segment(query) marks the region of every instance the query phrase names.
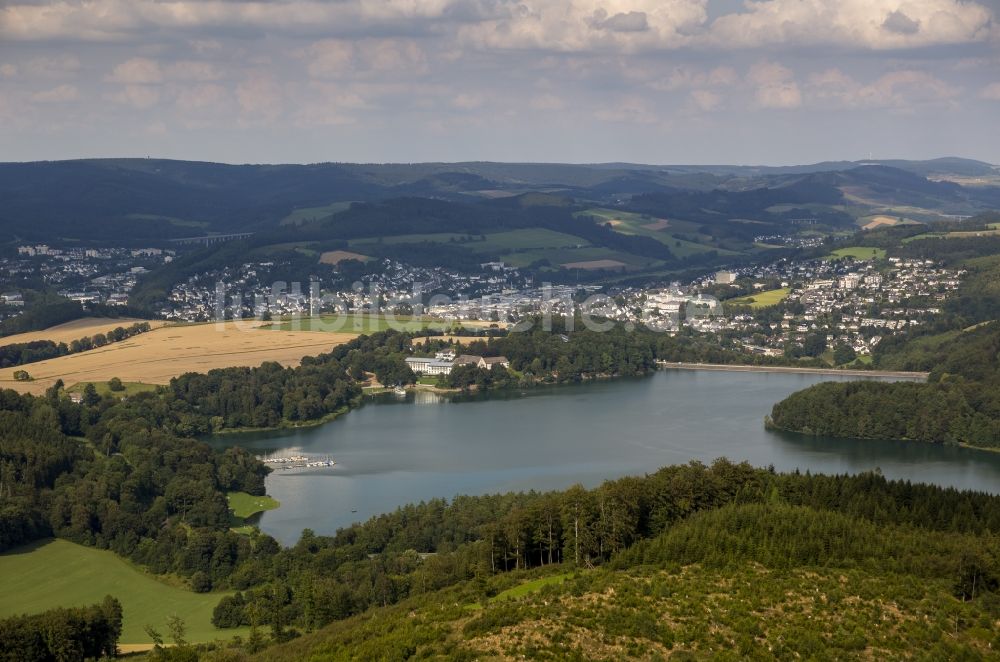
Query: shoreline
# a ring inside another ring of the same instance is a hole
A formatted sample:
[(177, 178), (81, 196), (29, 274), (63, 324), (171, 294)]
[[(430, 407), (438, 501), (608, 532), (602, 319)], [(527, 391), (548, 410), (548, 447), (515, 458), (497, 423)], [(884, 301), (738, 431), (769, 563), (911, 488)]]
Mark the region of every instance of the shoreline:
[(657, 360), (657, 366), (661, 369), (698, 370), (711, 371), (756, 372), (765, 372), (802, 374), (837, 375), (865, 377), (892, 377), (922, 381), (926, 381), (930, 373), (924, 372), (918, 372), (825, 368), (731, 364), (671, 362)]

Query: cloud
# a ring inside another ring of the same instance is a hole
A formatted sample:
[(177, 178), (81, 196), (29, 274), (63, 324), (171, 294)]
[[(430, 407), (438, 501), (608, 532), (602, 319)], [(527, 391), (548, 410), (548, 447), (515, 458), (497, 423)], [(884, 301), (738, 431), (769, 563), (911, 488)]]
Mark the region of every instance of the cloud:
[(980, 94), (981, 98), (989, 100), (1000, 101), (1000, 82), (993, 82), (983, 88)]
[(737, 84), (739, 77), (736, 70), (728, 66), (718, 66), (708, 70), (702, 69), (687, 65), (674, 67), (667, 76), (658, 79), (651, 83), (651, 88), (662, 91), (670, 91), (698, 87), (731, 86)]
[(304, 57), (307, 61), (307, 69), (310, 76), (316, 78), (334, 78), (349, 73), (354, 55), (354, 47), (350, 42), (338, 39), (329, 39), (313, 43), (305, 49)]
[(625, 33), (632, 32), (645, 32), (650, 28), (646, 12), (638, 11), (619, 12), (609, 17), (606, 10), (601, 8), (596, 10), (588, 23), (594, 29)]
[(885, 74), (864, 85), (835, 67), (809, 75), (807, 82), (808, 93), (814, 99), (828, 106), (840, 108), (892, 108), (911, 111), (916, 105), (938, 105), (951, 102), (962, 90), (925, 71), (913, 69), (896, 70)]
[(724, 15), (716, 19), (709, 28), (707, 41), (721, 48), (749, 48), (773, 45), (787, 45), (803, 47), (834, 46), (882, 50), (980, 42), (994, 38), (992, 11), (980, 3), (961, 0), (910, 0), (901, 4), (899, 0), (762, 0), (746, 3), (746, 11)]
[(455, 96), (452, 100), (452, 106), (462, 110), (472, 110), (482, 107), (485, 102), (485, 98), (484, 95), (478, 94), (472, 94), (463, 92)]
[(888, 14), (882, 24), (882, 28), (891, 32), (902, 35), (915, 35), (919, 30), (921, 21), (912, 19), (900, 10), (894, 10)]
[(208, 62), (189, 60), (182, 60), (169, 65), (165, 68), (164, 77), (171, 80), (207, 82), (220, 80), (225, 76), (217, 65)]
[(560, 97), (554, 94), (549, 93), (545, 93), (532, 97), (529, 103), (530, 107), (536, 110), (549, 111), (562, 110), (566, 105), (565, 101)]
[(39, 103), (63, 103), (75, 101), (80, 97), (79, 91), (76, 86), (68, 84), (63, 84), (51, 89), (37, 92), (30, 95), (30, 100)]
[(228, 89), (220, 85), (212, 83), (205, 83), (183, 88), (177, 94), (175, 104), (180, 111), (187, 113), (200, 113), (209, 112), (214, 113), (221, 112), (227, 109), (231, 102), (231, 95)]
[(157, 86), (141, 85), (126, 85), (120, 91), (110, 94), (109, 98), (114, 101), (121, 104), (130, 106), (137, 109), (147, 109), (156, 105), (160, 99), (160, 92)]
[(18, 74), (19, 69), (16, 65), (9, 63), (0, 64), (0, 78), (8, 79), (16, 77)]
[(613, 105), (608, 106), (596, 112), (595, 116), (602, 121), (616, 123), (643, 124), (651, 124), (659, 122), (660, 118), (647, 101), (639, 97), (629, 96), (615, 101)]
[(42, 57), (30, 59), (21, 67), (23, 75), (35, 79), (64, 79), (73, 77), (81, 70), (81, 63), (77, 55), (53, 55), (55, 56)]
[(698, 89), (690, 92), (690, 97), (695, 106), (700, 110), (707, 112), (716, 110), (720, 105), (722, 101), (722, 96), (718, 93), (710, 90)]
[(281, 87), (274, 78), (267, 74), (254, 74), (237, 86), (236, 91), (237, 100), (240, 110), (240, 121), (246, 124), (271, 123), (283, 114), (285, 95)]
[(802, 105), (802, 94), (792, 71), (783, 65), (772, 62), (761, 62), (752, 66), (748, 74), (748, 81), (755, 86), (755, 100), (757, 107), (775, 109), (794, 109)]
[(531, 49), (562, 52), (638, 51), (643, 49), (676, 48), (690, 42), (688, 35), (700, 29), (707, 19), (707, 0), (522, 0), (518, 2), (498, 2), (497, 6), (505, 9), (504, 15), (460, 26), (459, 41), (470, 48), (482, 50), (499, 49)]
[(163, 82), (163, 74), (158, 62), (143, 57), (135, 57), (116, 65), (112, 73), (105, 79), (109, 82), (124, 84), (151, 84)]

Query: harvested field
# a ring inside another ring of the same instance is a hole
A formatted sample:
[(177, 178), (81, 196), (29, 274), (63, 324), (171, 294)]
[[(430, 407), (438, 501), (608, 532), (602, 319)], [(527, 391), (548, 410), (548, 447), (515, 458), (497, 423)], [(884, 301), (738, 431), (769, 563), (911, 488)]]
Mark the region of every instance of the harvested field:
[(665, 219), (660, 219), (655, 222), (643, 225), (642, 227), (648, 230), (655, 231), (659, 231), (664, 229), (670, 226), (670, 222)]
[(355, 260), (363, 262), (372, 259), (368, 256), (354, 252), (342, 250), (326, 251), (320, 257), (320, 263), (332, 265), (336, 265), (343, 261), (350, 260)]
[(607, 259), (595, 260), (575, 262), (565, 263), (560, 266), (569, 269), (598, 270), (601, 269), (610, 269), (626, 267), (626, 264), (617, 260)]
[(146, 321), (153, 329), (162, 326), (166, 323), (162, 320), (145, 320), (130, 318), (81, 318), (43, 330), (12, 335), (0, 338), (0, 346), (44, 340), (49, 340), (56, 343), (62, 342), (69, 343), (80, 338), (93, 336), (99, 333), (105, 333), (117, 327), (128, 327), (136, 323)]
[[(68, 387), (80, 382), (105, 382), (116, 376), (126, 382), (166, 384), (171, 378), (187, 372), (205, 372), (211, 369), (238, 366), (256, 366), (266, 361), (275, 361), (287, 366), (297, 365), (303, 357), (327, 352), (333, 347), (356, 337), (355, 333), (330, 333), (303, 331), (279, 331), (259, 329), (260, 322), (250, 321), (243, 323), (214, 323), (167, 326), (101, 348), (0, 371), (0, 388), (12, 388), (21, 392), (42, 393), (60, 377)], [(26, 369), (34, 381), (17, 382), (12, 378), (15, 369)]]

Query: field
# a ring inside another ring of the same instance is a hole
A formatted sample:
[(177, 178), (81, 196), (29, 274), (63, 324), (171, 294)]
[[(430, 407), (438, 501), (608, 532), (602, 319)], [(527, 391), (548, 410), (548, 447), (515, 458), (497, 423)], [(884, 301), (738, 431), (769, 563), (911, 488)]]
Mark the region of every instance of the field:
[(931, 238), (965, 238), (991, 236), (995, 236), (1000, 235), (1000, 229), (992, 228), (988, 230), (959, 231), (943, 232), (930, 232), (917, 235), (904, 239), (902, 243), (908, 243), (915, 240)]
[(43, 330), (12, 335), (0, 338), (0, 346), (11, 344), (47, 340), (57, 343), (63, 342), (67, 344), (75, 340), (110, 331), (118, 327), (128, 327), (138, 322), (147, 321), (153, 329), (166, 324), (161, 320), (144, 320), (129, 318), (81, 318)]
[(247, 634), (247, 629), (218, 630), (210, 624), (212, 611), (224, 593), (199, 594), (167, 584), (137, 569), (110, 551), (86, 547), (62, 540), (53, 540), (31, 545), (0, 555), (0, 574), (4, 579), (3, 596), (0, 600), (0, 618), (22, 613), (36, 613), (60, 606), (79, 606), (100, 602), (108, 593), (120, 600), (124, 611), (123, 644), (145, 643), (150, 640), (144, 631), (145, 624), (151, 625), (164, 635), (168, 634), (166, 623), (169, 616), (176, 614), (183, 618), (187, 627), (187, 638), (194, 643)]
[[(354, 338), (357, 333), (349, 332), (334, 334), (299, 331), (275, 333), (259, 329), (260, 322), (248, 321), (244, 323), (211, 323), (167, 326), (97, 349), (30, 364), (24, 367), (0, 370), (0, 388), (13, 388), (22, 392), (42, 393), (60, 377), (68, 387), (80, 382), (106, 382), (115, 376), (126, 382), (140, 382), (148, 384), (167, 384), (171, 378), (187, 372), (205, 372), (211, 369), (236, 366), (257, 366), (266, 361), (275, 361), (285, 365), (297, 365), (302, 357), (326, 352), (336, 345)], [(16, 369), (27, 369), (33, 380), (29, 382), (14, 382), (13, 373)]]
[(321, 254), (319, 261), (323, 264), (338, 265), (341, 261), (350, 260), (355, 260), (363, 262), (373, 259), (368, 256), (348, 251), (340, 250), (328, 251)]
[[(712, 239), (706, 235), (699, 235), (699, 228), (698, 224), (681, 221), (658, 218), (651, 216), (618, 210), (601, 208), (591, 208), (579, 214), (594, 216), (612, 225), (615, 231), (625, 234), (646, 236), (667, 245), (673, 254), (682, 258), (695, 254), (715, 250), (721, 255), (737, 254), (737, 252), (725, 249), (712, 245)], [(681, 234), (695, 238), (704, 237), (704, 244), (680, 237)]]
[(300, 225), (315, 222), (326, 218), (333, 214), (344, 211), (350, 207), (351, 202), (336, 202), (325, 206), (319, 207), (294, 209), (294, 211), (280, 221), (280, 225)]
[(443, 243), (455, 243), (471, 252), (480, 253), (568, 247), (588, 246), (589, 242), (580, 237), (543, 228), (531, 228), (477, 235), (449, 233), (415, 234), (384, 237), (377, 241), (372, 238), (364, 238), (350, 241), (348, 245), (361, 251), (378, 243), (387, 244), (420, 243), (424, 242)]
[(900, 218), (884, 215), (874, 215), (865, 217), (859, 219), (858, 223), (862, 225), (863, 229), (870, 230), (882, 226), (894, 226), (900, 223)]
[(835, 250), (824, 259), (831, 260), (849, 257), (860, 260), (884, 259), (886, 254), (885, 249), (860, 246), (853, 246)]
[(628, 266), (626, 264), (617, 260), (609, 259), (602, 259), (600, 260), (595, 260), (567, 263), (563, 263), (561, 266), (567, 269), (597, 270), (606, 269), (617, 269)]
[(288, 332), (369, 334), (392, 329), (392, 330), (413, 332), (429, 328), (447, 330), (457, 327), (479, 328), (488, 327), (496, 322), (476, 320), (449, 321), (431, 318), (416, 318), (404, 315), (396, 316), (348, 313), (343, 314), (327, 314), (311, 317), (303, 317), (278, 321), (260, 328), (266, 330)]
[(244, 519), (261, 512), (278, 508), (281, 504), (274, 499), (268, 496), (256, 496), (243, 492), (230, 492), (226, 495), (230, 510), (234, 516)]
[(749, 306), (753, 308), (762, 308), (775, 305), (784, 300), (790, 292), (790, 288), (780, 288), (778, 289), (761, 292), (750, 296), (727, 300), (723, 303), (734, 305)]

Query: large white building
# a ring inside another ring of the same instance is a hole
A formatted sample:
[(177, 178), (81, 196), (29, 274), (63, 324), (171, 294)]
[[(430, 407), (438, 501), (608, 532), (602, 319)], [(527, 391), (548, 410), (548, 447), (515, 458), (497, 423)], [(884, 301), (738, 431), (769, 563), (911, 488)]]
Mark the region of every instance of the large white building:
[(483, 369), (492, 370), (495, 365), (505, 368), (509, 367), (509, 360), (505, 357), (485, 357), (469, 355), (456, 356), (454, 351), (448, 350), (437, 353), (434, 358), (424, 357), (409, 357), (404, 360), (414, 373), (432, 375), (449, 374), (454, 367), (462, 365), (474, 365)]

